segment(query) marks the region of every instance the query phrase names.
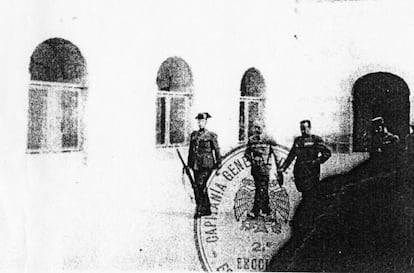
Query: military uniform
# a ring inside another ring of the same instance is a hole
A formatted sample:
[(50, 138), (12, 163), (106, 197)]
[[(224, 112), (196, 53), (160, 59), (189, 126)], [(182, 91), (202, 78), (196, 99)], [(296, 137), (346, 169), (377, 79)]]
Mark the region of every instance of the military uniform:
[(255, 185), (255, 193), (254, 204), (252, 212), (255, 216), (258, 216), (261, 210), (265, 214), (270, 214), (269, 201), (268, 189), (271, 165), (269, 162), (272, 155), (272, 146), (276, 145), (275, 141), (269, 137), (262, 135), (255, 134), (248, 139), (247, 147), (245, 151), (245, 156), (250, 163), (251, 161), (251, 174), (253, 177)]
[(205, 129), (199, 129), (201, 130), (191, 132), (188, 160), (188, 166), (193, 170), (195, 183), (194, 192), (197, 205), (197, 213), (206, 214), (211, 213), (209, 199), (206, 184), (209, 177), (214, 169), (220, 167), (221, 163), (221, 158), (216, 134)]
[(387, 171), (394, 166), (393, 165), (397, 163), (397, 159), (399, 152), (399, 146), (398, 148), (399, 141), (399, 137), (389, 132), (385, 126), (384, 120), (381, 116), (373, 119), (372, 118), (372, 122), (374, 130), (373, 131), (370, 149), (370, 158), (376, 163), (373, 171), (380, 171), (384, 170)]
[(371, 150), (370, 152), (374, 154), (382, 153), (387, 154), (391, 152), (396, 149), (395, 144), (399, 143), (399, 137), (385, 130), (384, 132), (375, 132), (373, 135), (372, 139)]
[(283, 163), (282, 169), (287, 169), (294, 159), (297, 158), (295, 163), (293, 172), (295, 180), (296, 187), (298, 191), (302, 192), (302, 196), (307, 194), (319, 181), (320, 175), (320, 166), (331, 157), (331, 152), (325, 145), (323, 141), (319, 136), (313, 135), (301, 136), (295, 138), (293, 145), (284, 164)]

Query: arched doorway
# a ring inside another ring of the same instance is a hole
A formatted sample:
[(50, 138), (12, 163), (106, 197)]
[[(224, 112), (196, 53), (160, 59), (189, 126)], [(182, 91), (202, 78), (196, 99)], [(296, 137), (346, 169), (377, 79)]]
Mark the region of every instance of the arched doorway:
[(384, 118), (386, 125), (390, 132), (398, 135), (402, 140), (409, 133), (409, 119), (410, 113), (409, 90), (408, 86), (403, 79), (393, 74), (384, 72), (377, 72), (368, 74), (358, 79), (353, 86), (353, 111), (354, 115), (353, 130), (353, 151), (367, 151), (371, 138), (371, 119), (378, 116), (382, 116)]

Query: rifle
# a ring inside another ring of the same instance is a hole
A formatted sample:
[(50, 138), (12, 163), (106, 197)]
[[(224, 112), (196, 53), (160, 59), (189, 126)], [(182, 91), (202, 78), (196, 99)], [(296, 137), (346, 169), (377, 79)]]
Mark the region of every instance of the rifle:
[(183, 169), (185, 172), (190, 181), (192, 187), (195, 188), (195, 182), (192, 176), (190, 169), (185, 163), (181, 155), (179, 150), (177, 148), (176, 150), (178, 155), (181, 162), (183, 166)]

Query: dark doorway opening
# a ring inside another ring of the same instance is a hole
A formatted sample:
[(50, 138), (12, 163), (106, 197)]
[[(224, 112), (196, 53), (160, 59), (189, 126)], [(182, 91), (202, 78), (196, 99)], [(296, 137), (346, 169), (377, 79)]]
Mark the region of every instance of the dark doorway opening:
[(353, 152), (367, 151), (371, 140), (371, 119), (378, 116), (382, 116), (389, 131), (399, 136), (402, 141), (409, 132), (409, 123), (410, 113), (409, 90), (408, 86), (403, 79), (390, 73), (382, 72), (378, 72), (365, 75), (357, 80), (353, 87), (353, 111), (354, 115), (353, 132)]

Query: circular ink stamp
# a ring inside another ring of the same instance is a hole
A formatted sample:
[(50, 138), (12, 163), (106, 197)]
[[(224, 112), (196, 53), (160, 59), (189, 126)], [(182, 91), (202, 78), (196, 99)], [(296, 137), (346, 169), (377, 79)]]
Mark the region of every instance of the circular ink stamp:
[[(290, 167), (284, 174), (284, 184), (280, 187), (276, 179), (276, 165), (273, 159), (268, 191), (271, 214), (252, 218), (247, 215), (253, 207), (255, 192), (254, 180), (250, 173), (250, 163), (244, 156), (246, 146), (241, 146), (227, 154), (218, 173), (213, 172), (208, 182), (208, 191), (210, 199), (212, 215), (199, 218), (195, 220), (195, 241), (201, 262), (205, 270), (210, 271), (265, 271), (271, 258), (289, 238), (291, 233), (290, 223), (295, 209), (300, 199), (300, 195), (294, 184), (292, 171)], [(278, 145), (274, 147), (279, 167), (287, 157), (288, 149)]]

